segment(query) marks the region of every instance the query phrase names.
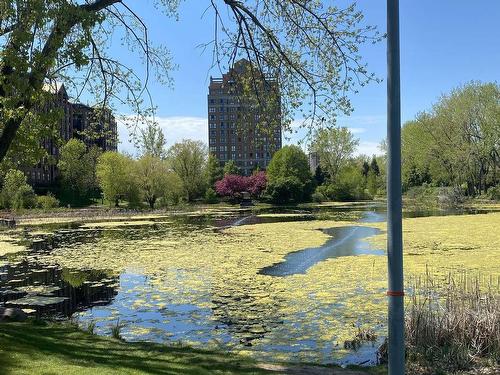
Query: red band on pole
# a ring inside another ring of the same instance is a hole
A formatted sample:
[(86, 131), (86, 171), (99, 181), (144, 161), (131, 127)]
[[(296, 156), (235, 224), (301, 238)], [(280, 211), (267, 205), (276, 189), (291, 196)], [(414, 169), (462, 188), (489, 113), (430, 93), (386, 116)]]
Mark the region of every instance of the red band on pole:
[(390, 296), (401, 297), (405, 295), (404, 291), (387, 291), (387, 296)]

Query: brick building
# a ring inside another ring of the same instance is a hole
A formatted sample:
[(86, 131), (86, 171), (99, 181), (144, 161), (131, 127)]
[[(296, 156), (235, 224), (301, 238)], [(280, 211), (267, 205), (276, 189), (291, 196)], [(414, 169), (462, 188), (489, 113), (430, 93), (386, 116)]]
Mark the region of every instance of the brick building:
[(64, 85), (55, 83), (45, 85), (44, 89), (53, 95), (54, 100), (45, 106), (44, 110), (56, 108), (61, 108), (63, 113), (59, 123), (59, 139), (47, 138), (41, 141), (43, 146), (47, 152), (47, 156), (37, 164), (25, 171), (29, 183), (36, 188), (43, 188), (53, 186), (58, 176), (57, 162), (59, 158), (59, 146), (74, 138), (81, 139), (89, 147), (95, 144), (104, 151), (117, 151), (117, 125), (114, 117), (111, 111), (107, 110), (103, 113), (96, 116), (96, 111), (92, 107), (77, 103), (71, 103)]
[[(209, 150), (216, 158), (222, 167), (228, 160), (233, 160), (244, 175), (250, 175), (255, 168), (266, 169), (274, 153), (282, 147), (282, 140), (280, 99), (279, 95), (270, 95), (260, 94), (257, 100), (251, 101), (243, 96), (240, 84), (245, 70), (250, 64), (247, 60), (239, 60), (229, 72), (223, 74), (222, 78), (210, 78), (208, 101), (208, 122)], [(277, 81), (270, 79), (264, 78), (262, 87), (268, 86), (275, 94), (277, 91)], [(261, 121), (264, 115), (272, 117), (272, 121)]]

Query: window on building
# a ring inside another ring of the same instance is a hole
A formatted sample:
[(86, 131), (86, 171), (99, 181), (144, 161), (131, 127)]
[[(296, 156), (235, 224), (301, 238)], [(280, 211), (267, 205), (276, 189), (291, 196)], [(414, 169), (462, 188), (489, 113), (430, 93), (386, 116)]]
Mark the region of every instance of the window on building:
[(234, 153), (230, 154), (232, 155), (232, 159), (235, 160), (236, 158), (236, 154)]
[(236, 150), (236, 146), (234, 145), (231, 146), (231, 151), (235, 151)]
[(216, 123), (210, 123), (209, 126), (210, 129), (216, 129), (217, 126)]
[(212, 113), (216, 111), (216, 108), (214, 107), (209, 107), (209, 112)]
[(216, 152), (217, 151), (217, 147), (215, 146), (210, 146), (210, 152)]
[(210, 120), (216, 120), (216, 116), (212, 114), (212, 115), (209, 116)]

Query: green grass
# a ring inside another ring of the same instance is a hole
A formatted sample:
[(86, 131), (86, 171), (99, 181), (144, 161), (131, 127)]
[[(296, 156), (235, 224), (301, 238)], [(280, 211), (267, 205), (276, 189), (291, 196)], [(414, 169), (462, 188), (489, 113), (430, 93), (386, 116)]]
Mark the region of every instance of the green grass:
[(35, 325), (31, 323), (0, 323), (0, 374), (5, 375), (30, 374), (62, 374), (66, 375), (75, 374), (81, 375), (86, 374), (96, 375), (117, 374), (264, 374), (269, 372), (258, 368), (252, 360), (221, 352), (213, 352), (181, 347), (169, 347), (157, 344), (141, 343), (124, 343), (114, 339), (92, 335), (78, 330), (66, 324)]
[(385, 374), (387, 370), (382, 366), (368, 368), (350, 367), (346, 370), (333, 366), (316, 366), (307, 364), (287, 365), (261, 365), (251, 359), (229, 353), (194, 349), (189, 347), (173, 346), (142, 342), (128, 343), (108, 337), (97, 336), (81, 330), (70, 324), (51, 324), (32, 322), (25, 323), (0, 323), (0, 374), (5, 375), (63, 375), (150, 374), (266, 374), (279, 373), (283, 374), (346, 375), (376, 375)]

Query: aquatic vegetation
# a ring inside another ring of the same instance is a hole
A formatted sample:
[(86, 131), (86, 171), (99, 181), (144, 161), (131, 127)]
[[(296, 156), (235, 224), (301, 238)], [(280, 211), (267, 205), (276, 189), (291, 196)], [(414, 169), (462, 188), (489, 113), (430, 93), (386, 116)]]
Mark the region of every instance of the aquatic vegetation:
[[(178, 341), (200, 347), (210, 345), (266, 359), (281, 360), (332, 362), (350, 352), (344, 346), (344, 342), (353, 338), (360, 331), (373, 330), (380, 338), (385, 334), (387, 273), (386, 257), (377, 255), (347, 256), (329, 259), (313, 266), (304, 274), (276, 277), (259, 274), (260, 269), (282, 261), (290, 252), (322, 245), (330, 237), (319, 229), (343, 226), (362, 225), (385, 230), (385, 223), (366, 223), (347, 221), (318, 220), (267, 223), (234, 227), (221, 230), (155, 221), (152, 225), (109, 227), (92, 232), (92, 239), (67, 243), (39, 256), (40, 262), (57, 264), (74, 270), (106, 269), (110, 275), (120, 275), (120, 291), (111, 305), (94, 308), (81, 314), (82, 321), (95, 320), (97, 333), (109, 332), (109, 326), (118, 320), (123, 324), (121, 334), (126, 340)], [(496, 277), (500, 275), (500, 213), (484, 215), (473, 215), (404, 219), (405, 269), (408, 279), (429, 273), (444, 279), (452, 269)], [(386, 233), (382, 233), (366, 239), (374, 249), (385, 249)]]
[(13, 236), (14, 235), (13, 231), (6, 231), (0, 234), (0, 256), (3, 256), (9, 254), (15, 253), (26, 250), (25, 246), (19, 244), (19, 240), (14, 239)]

